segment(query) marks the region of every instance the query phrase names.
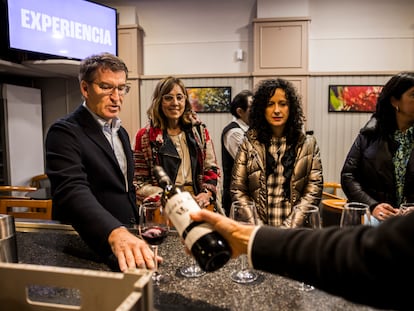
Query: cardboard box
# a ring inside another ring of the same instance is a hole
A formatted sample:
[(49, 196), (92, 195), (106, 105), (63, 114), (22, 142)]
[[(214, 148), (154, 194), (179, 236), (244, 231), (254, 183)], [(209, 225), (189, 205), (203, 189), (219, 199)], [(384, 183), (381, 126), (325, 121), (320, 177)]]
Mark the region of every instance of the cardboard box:
[(103, 311), (142, 311), (153, 310), (153, 289), (151, 277), (152, 272), (144, 269), (132, 269), (125, 273), (109, 272), (93, 270), (27, 264), (5, 263), (0, 263), (0, 309), (9, 311), (36, 311), (65, 310), (70, 311), (77, 310), (92, 311), (96, 310)]

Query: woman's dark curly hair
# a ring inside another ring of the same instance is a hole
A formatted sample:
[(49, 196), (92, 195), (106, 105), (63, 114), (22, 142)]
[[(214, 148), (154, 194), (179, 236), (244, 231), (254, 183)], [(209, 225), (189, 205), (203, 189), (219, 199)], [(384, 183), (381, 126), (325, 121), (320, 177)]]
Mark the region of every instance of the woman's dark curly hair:
[(410, 88), (414, 87), (414, 72), (401, 72), (394, 76), (386, 83), (381, 92), (377, 101), (376, 110), (372, 117), (377, 118), (377, 129), (381, 136), (385, 137), (393, 134), (398, 128), (396, 117), (396, 108), (392, 106), (391, 101), (392, 98), (395, 98), (396, 100), (400, 100), (402, 95)]
[(287, 145), (294, 144), (297, 140), (299, 136), (303, 131), (303, 127), (305, 118), (301, 104), (301, 99), (292, 83), (283, 79), (277, 78), (275, 79), (269, 79), (260, 81), (256, 87), (249, 117), (249, 122), (250, 128), (257, 130), (257, 139), (262, 143), (268, 146), (272, 137), (273, 132), (271, 127), (265, 117), (265, 111), (270, 99), (274, 94), (277, 88), (284, 89), (289, 108), (289, 116), (284, 129), (284, 136), (286, 136), (287, 141)]
[[(288, 104), (289, 110), (289, 114), (287, 122), (284, 128), (283, 134), (286, 138), (287, 149), (282, 158), (281, 162), (284, 167), (283, 176), (286, 178), (283, 184), (284, 198), (290, 198), (290, 180), (293, 173), (293, 169), (296, 156), (296, 146), (303, 129), (305, 118), (301, 104), (301, 99), (292, 83), (282, 78), (263, 80), (257, 84), (249, 117), (249, 125), (251, 130), (256, 130), (257, 134), (257, 140), (265, 145), (267, 151), (273, 134), (272, 128), (265, 118), (265, 110), (271, 98), (278, 88), (284, 90)], [(276, 170), (277, 164), (273, 155), (266, 152), (266, 175), (268, 175)]]

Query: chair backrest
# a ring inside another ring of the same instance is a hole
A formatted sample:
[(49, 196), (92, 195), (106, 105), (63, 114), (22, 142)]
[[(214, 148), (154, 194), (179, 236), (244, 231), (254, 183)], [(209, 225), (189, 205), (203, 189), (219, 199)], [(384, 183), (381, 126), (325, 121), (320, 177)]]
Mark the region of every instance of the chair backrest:
[(31, 178), (30, 186), (32, 187), (41, 188), (50, 188), (50, 181), (47, 175), (48, 174), (39, 174), (41, 175), (37, 175)]
[(17, 199), (29, 199), (31, 198), (25, 196), (27, 192), (31, 192), (37, 190), (37, 188), (36, 187), (18, 186), (14, 186), (6, 185), (4, 186), (0, 186), (0, 199), (16, 198)]
[(322, 199), (344, 199), (344, 197), (341, 197), (339, 192), (342, 188), (340, 183), (332, 182), (324, 182), (323, 187)]
[(5, 214), (12, 215), (16, 218), (41, 219), (50, 220), (52, 219), (52, 199), (46, 200), (22, 199), (11, 198), (13, 199), (0, 199), (0, 214)]
[(321, 213), (322, 223), (323, 227), (332, 226), (339, 226), (341, 216), (343, 207), (347, 200), (342, 198), (343, 199), (323, 199), (321, 202)]

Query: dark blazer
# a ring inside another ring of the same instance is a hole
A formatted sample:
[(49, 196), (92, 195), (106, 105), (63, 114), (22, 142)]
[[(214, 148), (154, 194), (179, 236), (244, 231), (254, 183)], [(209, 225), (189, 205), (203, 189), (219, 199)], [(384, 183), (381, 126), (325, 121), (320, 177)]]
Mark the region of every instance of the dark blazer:
[(112, 148), (103, 133), (101, 127), (86, 108), (81, 105), (76, 111), (59, 120), (50, 127), (46, 140), (46, 173), (50, 179), (53, 198), (53, 218), (72, 225), (89, 246), (103, 256), (111, 255), (111, 251), (107, 239), (112, 230), (123, 225), (135, 224), (138, 218), (136, 206), (135, 190), (133, 184), (133, 158), (129, 137), (125, 129), (121, 127), (118, 133), (123, 145), (127, 160), (128, 182), (128, 193), (126, 189), (125, 180)]
[(393, 217), (376, 227), (364, 226), (344, 228), (331, 227), (320, 230), (289, 230), (272, 227), (261, 227), (253, 240), (251, 257), (254, 268), (270, 272), (289, 276), (295, 279), (304, 281), (332, 294), (341, 296), (349, 300), (385, 309), (408, 310), (414, 310), (414, 302), (412, 296), (412, 286), (406, 286), (414, 280), (414, 212), (405, 216), (399, 216)]

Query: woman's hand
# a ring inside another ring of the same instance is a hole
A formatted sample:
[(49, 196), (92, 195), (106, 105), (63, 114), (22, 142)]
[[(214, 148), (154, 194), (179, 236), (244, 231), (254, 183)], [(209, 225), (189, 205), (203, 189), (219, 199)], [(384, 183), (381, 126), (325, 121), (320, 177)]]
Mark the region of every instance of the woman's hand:
[(195, 199), (198, 204), (201, 208), (205, 208), (210, 205), (210, 200), (212, 197), (212, 193), (209, 191), (205, 192), (200, 192), (196, 197), (195, 195)]
[(399, 210), (392, 207), (390, 204), (386, 203), (380, 203), (373, 209), (372, 214), (374, 217), (381, 221), (383, 221), (391, 217), (395, 216), (399, 214)]

